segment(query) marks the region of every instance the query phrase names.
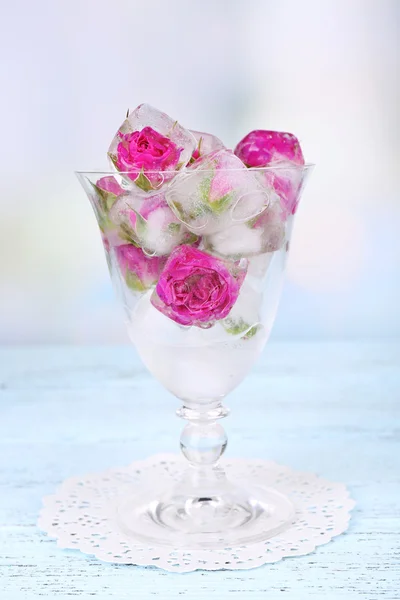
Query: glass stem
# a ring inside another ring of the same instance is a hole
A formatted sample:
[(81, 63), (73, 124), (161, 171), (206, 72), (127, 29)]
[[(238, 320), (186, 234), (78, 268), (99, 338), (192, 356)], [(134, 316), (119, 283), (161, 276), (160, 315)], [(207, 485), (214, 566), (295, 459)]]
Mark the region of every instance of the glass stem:
[(218, 463), (227, 446), (227, 436), (225, 430), (217, 421), (226, 416), (230, 412), (220, 402), (207, 410), (199, 410), (184, 406), (177, 411), (178, 416), (188, 421), (181, 434), (180, 441), (181, 451), (190, 464), (184, 476), (185, 484), (190, 486), (191, 492), (203, 497), (213, 496), (226, 487), (226, 478), (224, 470)]

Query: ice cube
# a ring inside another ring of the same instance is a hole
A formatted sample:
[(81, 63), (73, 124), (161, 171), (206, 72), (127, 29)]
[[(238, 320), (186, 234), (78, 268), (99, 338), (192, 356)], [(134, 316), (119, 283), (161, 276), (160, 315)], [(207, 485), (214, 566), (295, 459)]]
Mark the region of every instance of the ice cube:
[(280, 205), (279, 198), (276, 194), (270, 194), (271, 201), (261, 214), (243, 223), (231, 225), (220, 231), (203, 237), (203, 243), (205, 248), (213, 253), (236, 260), (242, 257), (248, 257), (267, 252), (273, 252), (279, 249), (283, 244), (285, 236), (285, 226), (282, 209)]
[(166, 200), (179, 219), (187, 226), (190, 231), (204, 235), (211, 235), (235, 223), (248, 220), (259, 214), (269, 203), (270, 193), (268, 189), (263, 189), (253, 172), (249, 171), (241, 161), (229, 150), (218, 150), (201, 158), (174, 179), (166, 190)]
[(269, 167), (267, 169), (256, 172), (264, 186), (274, 190), (280, 198), (285, 214), (285, 218), (296, 211), (299, 199), (304, 173), (303, 169), (304, 161), (303, 153), (298, 140), (295, 135), (285, 132), (279, 132), (264, 130), (255, 130), (246, 135), (237, 145), (234, 152), (248, 167)]
[(195, 151), (193, 152), (191, 160), (192, 162), (212, 152), (225, 148), (223, 142), (217, 137), (209, 133), (201, 132), (190, 130), (190, 131), (196, 140), (197, 144)]
[(270, 204), (259, 216), (247, 223), (247, 226), (253, 231), (261, 232), (261, 252), (274, 252), (282, 248), (284, 244), (286, 235), (286, 229), (283, 210), (279, 201), (275, 201)]
[(114, 167), (120, 172), (126, 174), (126, 178), (146, 192), (160, 188), (174, 177), (177, 171), (188, 163), (196, 146), (196, 141), (192, 134), (171, 117), (147, 104), (141, 104), (127, 116), (114, 137), (108, 151), (108, 155)]
[(266, 190), (272, 191), (277, 194), (280, 200), (284, 219), (287, 219), (291, 215), (295, 214), (300, 198), (302, 187), (304, 181), (305, 173), (303, 169), (287, 162), (283, 162), (278, 165), (264, 170), (254, 171), (257, 177)]
[(218, 232), (203, 238), (204, 247), (209, 251), (228, 258), (237, 259), (243, 257), (251, 256), (262, 252), (262, 232), (261, 228), (251, 228), (245, 224), (237, 224), (226, 228)]
[(246, 224), (254, 231), (261, 231), (261, 244), (262, 252), (275, 252), (281, 249), (285, 241), (286, 233), (285, 217), (280, 202), (277, 200), (271, 204), (261, 213), (262, 214)]
[(261, 325), (261, 309), (263, 298), (262, 290), (256, 290), (249, 284), (246, 277), (241, 289), (237, 300), (227, 317), (219, 323), (229, 334), (240, 337), (251, 337), (256, 334)]
[(186, 228), (184, 224), (179, 221), (168, 205), (163, 194), (158, 194), (143, 198), (131, 194), (120, 197), (111, 210), (111, 215), (115, 223), (119, 226), (120, 234), (124, 239), (141, 247), (148, 256), (161, 256), (170, 254), (175, 247), (182, 243), (191, 244), (196, 242), (198, 238)]
[(257, 280), (262, 280), (267, 272), (274, 254), (273, 252), (268, 252), (253, 256), (248, 259), (248, 272), (247, 276), (248, 280), (252, 279)]

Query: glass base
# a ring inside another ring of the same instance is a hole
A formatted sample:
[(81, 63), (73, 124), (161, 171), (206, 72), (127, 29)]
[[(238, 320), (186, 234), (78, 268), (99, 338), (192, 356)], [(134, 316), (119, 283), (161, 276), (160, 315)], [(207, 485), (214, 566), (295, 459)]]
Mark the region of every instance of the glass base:
[(167, 494), (157, 496), (153, 490), (134, 497), (121, 504), (118, 509), (118, 522), (123, 532), (136, 540), (182, 548), (205, 548), (235, 546), (267, 540), (290, 527), (294, 520), (294, 508), (288, 498), (273, 489), (256, 485), (246, 485), (246, 489), (225, 482), (222, 490), (212, 493), (189, 493), (178, 486), (171, 489)]

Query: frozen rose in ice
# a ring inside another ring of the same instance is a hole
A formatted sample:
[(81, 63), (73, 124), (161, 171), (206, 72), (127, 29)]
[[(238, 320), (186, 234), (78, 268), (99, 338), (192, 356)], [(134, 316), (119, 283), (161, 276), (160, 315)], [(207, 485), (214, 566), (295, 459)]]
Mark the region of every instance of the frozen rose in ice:
[(265, 130), (255, 130), (246, 135), (237, 145), (234, 151), (235, 155), (241, 159), (247, 167), (262, 167), (275, 164), (284, 161), (300, 165), (304, 165), (304, 157), (298, 139), (294, 135), (290, 133)]
[(262, 186), (253, 172), (249, 171), (242, 162), (231, 151), (222, 149), (203, 156), (189, 167), (170, 184), (166, 191), (166, 197), (167, 201), (179, 219), (187, 226), (190, 231), (208, 235), (222, 230), (234, 222), (239, 222), (248, 220), (261, 212), (269, 202), (269, 191)]
[(114, 176), (105, 176), (96, 181), (96, 186), (102, 190), (111, 194), (117, 197), (125, 192), (124, 191), (117, 181)]
[(304, 157), (298, 139), (291, 133), (262, 130), (255, 130), (246, 135), (238, 144), (235, 149), (235, 154), (249, 167), (276, 167), (276, 169), (261, 171), (257, 174), (261, 181), (268, 187), (274, 189), (281, 199), (282, 206), (285, 212), (285, 217), (296, 212), (304, 173), (301, 168), (304, 164)]
[(120, 127), (111, 144), (108, 152), (111, 162), (117, 170), (123, 173), (139, 187), (146, 192), (151, 190), (158, 189), (173, 178), (178, 170), (188, 162), (196, 146), (196, 141), (190, 132), (184, 128), (164, 113), (146, 104), (142, 104), (129, 114), (124, 122)]
[(190, 162), (197, 160), (205, 155), (209, 154), (212, 152), (225, 148), (223, 142), (217, 137), (208, 133), (191, 130), (190, 131), (196, 140), (197, 144), (196, 148), (193, 153)]
[(215, 321), (227, 317), (236, 301), (246, 273), (247, 264), (244, 260), (236, 263), (219, 259), (191, 246), (183, 245), (176, 248), (169, 257), (156, 286), (151, 299), (152, 304), (162, 313), (179, 324), (190, 326), (209, 327), (213, 325)]
[(115, 252), (119, 268), (123, 276), (128, 287), (134, 291), (139, 292), (143, 292), (155, 285), (164, 266), (166, 261), (166, 257), (150, 257), (145, 254), (142, 249), (130, 244), (125, 244), (115, 248)]
[(106, 216), (119, 196), (125, 192), (118, 183), (114, 176), (105, 176), (97, 180), (95, 184), (90, 182), (93, 188), (95, 197), (94, 198), (97, 209)]
[[(120, 139), (116, 151), (116, 158), (115, 165), (119, 171), (128, 172), (128, 176), (134, 181), (138, 179), (137, 171), (143, 171), (143, 178), (149, 181), (149, 189), (151, 189), (151, 184), (157, 184), (160, 180), (158, 171), (170, 171), (175, 170), (179, 162), (183, 148), (180, 148), (168, 138), (158, 133), (150, 127), (145, 127), (140, 131), (136, 131), (132, 133), (120, 134)], [(158, 173), (151, 173), (155, 171)]]
[(130, 193), (119, 198), (113, 207), (110, 215), (114, 222), (119, 226), (120, 236), (131, 243), (142, 247), (148, 255), (167, 255), (178, 245), (184, 243), (195, 243), (199, 237), (189, 231), (177, 218), (168, 205), (163, 194), (158, 194), (144, 198), (138, 198)]

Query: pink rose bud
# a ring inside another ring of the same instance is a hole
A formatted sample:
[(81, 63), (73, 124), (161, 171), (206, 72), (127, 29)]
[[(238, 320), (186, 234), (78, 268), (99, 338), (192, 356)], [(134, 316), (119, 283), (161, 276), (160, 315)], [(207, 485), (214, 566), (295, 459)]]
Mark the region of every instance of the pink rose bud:
[(304, 165), (304, 157), (298, 139), (292, 134), (284, 132), (278, 132), (263, 130), (255, 130), (246, 135), (237, 145), (234, 152), (248, 167), (258, 167), (277, 166), (276, 170), (272, 169), (270, 171), (260, 172), (259, 176), (267, 187), (272, 187), (280, 197), (285, 213), (285, 217), (296, 212), (303, 178), (303, 171), (297, 167)]
[(246, 273), (247, 264), (224, 261), (199, 250), (191, 246), (183, 245), (176, 248), (169, 257), (161, 274), (151, 298), (152, 304), (163, 314), (179, 324), (189, 326), (194, 325), (205, 328), (212, 326), (215, 321), (226, 317), (229, 313), (237, 299)]
[(94, 193), (92, 197), (92, 205), (101, 231), (103, 244), (107, 254), (110, 250), (110, 248), (124, 243), (119, 237), (114, 223), (110, 220), (109, 215), (110, 211), (120, 195), (125, 192), (113, 176), (106, 176), (97, 180), (96, 184), (91, 183)]
[(117, 170), (123, 173), (139, 187), (145, 191), (157, 189), (174, 177), (176, 171), (187, 164), (196, 146), (196, 142), (192, 134), (164, 113), (146, 104), (141, 104), (129, 115), (119, 129), (110, 146), (108, 154), (112, 163)]
[(116, 256), (120, 271), (123, 276), (128, 287), (134, 291), (139, 292), (143, 292), (155, 285), (166, 262), (166, 258), (160, 257), (149, 257), (145, 255), (141, 248), (135, 246), (130, 244), (126, 244), (115, 248)]
[(125, 192), (124, 191), (117, 181), (114, 176), (106, 176), (96, 181), (96, 186), (100, 189), (113, 195), (117, 197)]
[(94, 207), (96, 211), (96, 215), (100, 212), (104, 218), (105, 217), (115, 202), (118, 196), (124, 193), (124, 191), (113, 176), (107, 176), (100, 179), (94, 184), (90, 182), (94, 191)]
[(224, 149), (225, 147), (222, 141), (217, 137), (209, 133), (201, 132), (190, 130), (195, 139), (197, 143), (196, 149), (194, 151), (190, 162), (193, 162), (198, 159), (217, 150)]

